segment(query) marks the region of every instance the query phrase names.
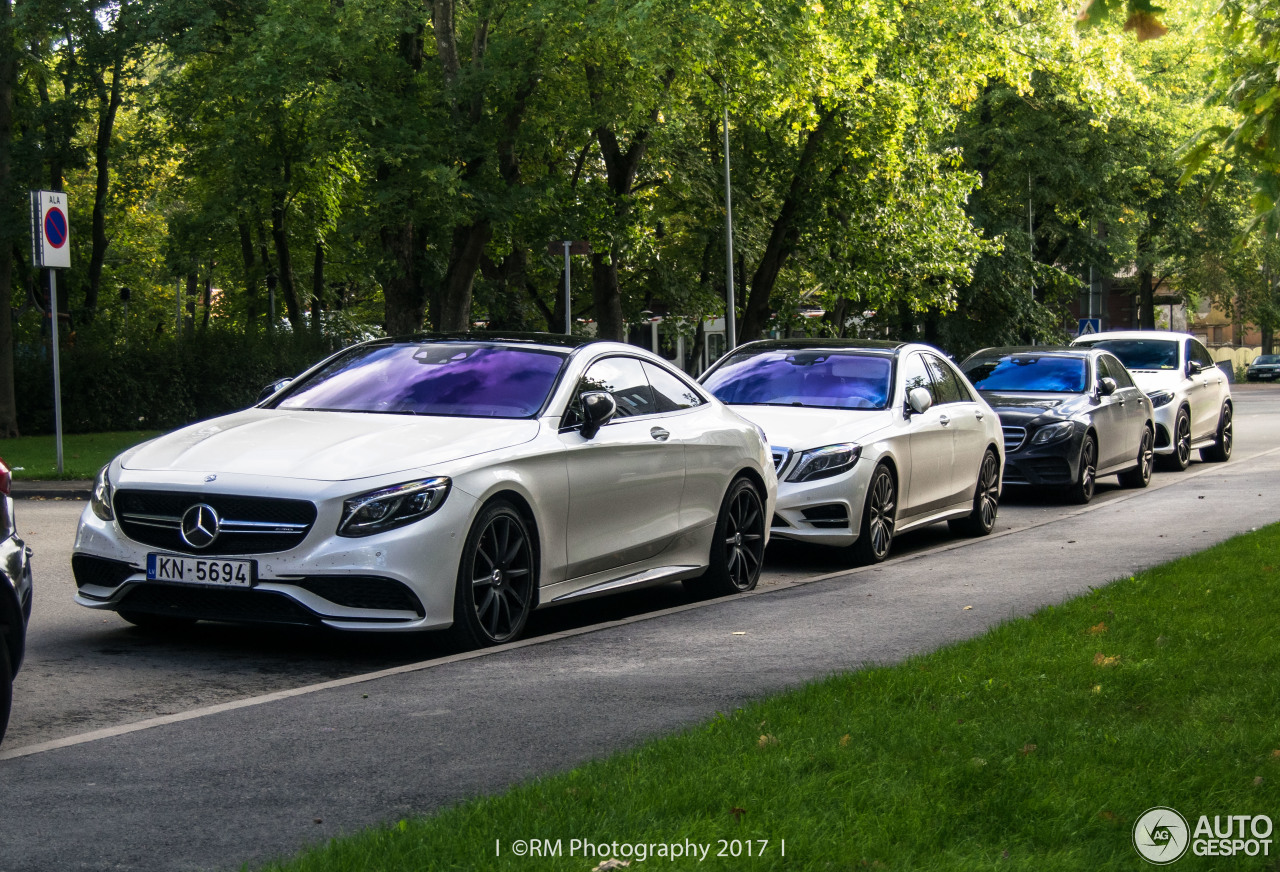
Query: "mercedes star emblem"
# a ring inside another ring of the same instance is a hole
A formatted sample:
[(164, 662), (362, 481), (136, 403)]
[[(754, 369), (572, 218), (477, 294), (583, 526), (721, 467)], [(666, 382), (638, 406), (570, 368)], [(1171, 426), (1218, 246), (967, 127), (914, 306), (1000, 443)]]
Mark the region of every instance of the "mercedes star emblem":
[(203, 503), (191, 506), (183, 515), (181, 523), (181, 537), (190, 546), (197, 549), (203, 549), (209, 546), (217, 537), (220, 527), (220, 518), (213, 507)]

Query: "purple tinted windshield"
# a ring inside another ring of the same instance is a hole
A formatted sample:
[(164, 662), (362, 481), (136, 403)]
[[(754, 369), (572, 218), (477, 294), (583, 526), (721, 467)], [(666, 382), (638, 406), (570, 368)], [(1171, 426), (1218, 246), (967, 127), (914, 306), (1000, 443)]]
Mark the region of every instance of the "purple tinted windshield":
[(740, 352), (706, 378), (703, 385), (724, 403), (743, 405), (757, 404), (857, 409), (884, 409), (887, 405), (891, 391), (892, 359), (884, 355), (826, 350), (781, 349)]
[(431, 342), (367, 346), (343, 355), (296, 387), (278, 404), (278, 408), (449, 416), (516, 418), (532, 417), (541, 409), (567, 357), (566, 353), (532, 348), (487, 345), (479, 343)]

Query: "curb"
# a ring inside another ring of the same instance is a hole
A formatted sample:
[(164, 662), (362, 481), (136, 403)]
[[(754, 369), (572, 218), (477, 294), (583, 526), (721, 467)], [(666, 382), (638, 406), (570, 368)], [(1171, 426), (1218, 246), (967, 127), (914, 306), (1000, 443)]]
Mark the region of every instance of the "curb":
[(11, 483), (11, 496), (15, 499), (50, 500), (88, 500), (92, 495), (94, 482), (89, 480), (55, 481), (28, 481), (16, 480)]

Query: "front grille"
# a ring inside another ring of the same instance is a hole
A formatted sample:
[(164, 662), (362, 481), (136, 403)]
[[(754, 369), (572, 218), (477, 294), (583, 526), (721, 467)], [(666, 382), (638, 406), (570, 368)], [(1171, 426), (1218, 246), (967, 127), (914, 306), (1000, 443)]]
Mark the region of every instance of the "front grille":
[(802, 514), (806, 521), (813, 527), (830, 529), (835, 528), (846, 528), (850, 525), (847, 510), (843, 504), (830, 504), (803, 509)]
[[(263, 554), (288, 550), (300, 544), (314, 523), (317, 514), (315, 505), (307, 501), (273, 498), (185, 492), (118, 490), (114, 498), (114, 508), (124, 533), (133, 540), (164, 550), (203, 555)], [(194, 549), (182, 538), (180, 529), (183, 516), (189, 508), (202, 503), (212, 507), (220, 517), (220, 533), (207, 548)]]
[(771, 450), (772, 459), (775, 466), (775, 471), (779, 473), (782, 471), (791, 457), (792, 453), (790, 449), (773, 446)]
[(261, 622), (285, 624), (316, 625), (321, 623), (319, 617), (285, 595), (266, 591), (236, 590), (150, 583), (143, 583), (132, 586), (115, 607), (118, 611), (130, 611), (171, 617), (233, 622)]
[(1006, 452), (1013, 452), (1019, 450), (1022, 446), (1027, 434), (1026, 428), (1018, 426), (1014, 426), (1004, 425), (1002, 428)]
[(294, 584), (336, 604), (352, 608), (412, 611), (420, 617), (425, 616), (425, 610), (418, 599), (407, 586), (393, 579), (377, 577), (343, 576), (310, 576), (298, 580), (277, 579), (282, 582)]
[(74, 578), (78, 588), (88, 585), (110, 588), (118, 587), (123, 581), (132, 575), (142, 572), (142, 568), (136, 568), (127, 563), (83, 554), (73, 554), (71, 561)]

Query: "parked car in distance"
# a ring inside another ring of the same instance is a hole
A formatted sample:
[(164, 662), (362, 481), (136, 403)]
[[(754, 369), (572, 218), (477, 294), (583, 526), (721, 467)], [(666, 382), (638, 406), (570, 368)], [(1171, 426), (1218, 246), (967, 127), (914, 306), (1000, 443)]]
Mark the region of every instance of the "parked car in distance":
[(772, 518), (773, 536), (824, 545), (845, 547), (859, 563), (884, 561), (897, 534), (946, 519), (956, 531), (983, 536), (992, 530), (998, 510), (1003, 456), (998, 418), (944, 354), (924, 344), (816, 339), (760, 341), (742, 345), (701, 376), (702, 385), (736, 412), (763, 428), (770, 440), (779, 479), (777, 511)]
[(72, 560), (80, 605), (113, 611), (138, 625), (179, 625), (199, 620), (299, 624), (363, 631), (447, 630), (459, 647), (493, 645), (518, 638), (534, 608), (677, 580), (710, 595), (747, 591), (757, 583), (776, 494), (776, 476), (764, 436), (659, 357), (631, 346), (541, 334), (459, 334), (369, 341), (349, 348), (316, 365), (253, 408), (186, 427), (126, 451), (102, 470), (80, 522)]
[(9, 720), (13, 698), (13, 681), (24, 659), (26, 631), (32, 608), (33, 588), (29, 547), (17, 536), (11, 490), (11, 470), (0, 458), (0, 741), (4, 737)]
[(1098, 477), (1116, 473), (1124, 486), (1144, 488), (1150, 481), (1154, 458), (1154, 425), (1152, 405), (1117, 358), (1103, 350), (1086, 348), (1010, 347), (982, 349), (966, 359), (960, 368), (1000, 417), (1006, 455), (1004, 484), (1065, 491), (1071, 501), (1083, 504), (1092, 499)]
[(1199, 448), (1202, 461), (1224, 462), (1230, 458), (1233, 445), (1233, 407), (1228, 380), (1203, 344), (1188, 333), (1148, 331), (1110, 331), (1078, 337), (1071, 345), (1103, 348), (1116, 356), (1151, 400), (1155, 410), (1157, 464), (1163, 469), (1182, 470), (1189, 466), (1192, 450)]
[(1256, 356), (1246, 369), (1246, 379), (1251, 382), (1280, 379), (1280, 355), (1272, 354), (1265, 354)]

